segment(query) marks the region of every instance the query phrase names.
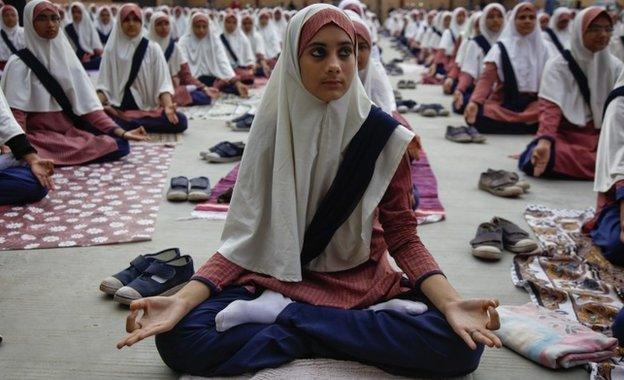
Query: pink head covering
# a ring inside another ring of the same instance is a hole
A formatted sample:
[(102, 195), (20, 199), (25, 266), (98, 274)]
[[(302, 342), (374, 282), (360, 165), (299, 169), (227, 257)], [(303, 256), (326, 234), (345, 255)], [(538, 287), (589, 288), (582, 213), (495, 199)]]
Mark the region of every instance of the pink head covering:
[(0, 8), (0, 13), (3, 15), (8, 13), (13, 12), (17, 15), (17, 11), (16, 8), (10, 5), (3, 5), (1, 9)]
[(332, 23), (347, 33), (352, 42), (356, 42), (355, 33), (355, 27), (349, 18), (343, 13), (334, 9), (324, 9), (313, 15), (303, 26), (300, 35), (298, 52), (298, 56), (300, 57), (315, 35), (325, 26)]
[(585, 14), (582, 21), (582, 33), (585, 34), (587, 30), (591, 23), (597, 19), (598, 17), (603, 16), (607, 18), (613, 26), (613, 22), (611, 18), (604, 8), (598, 7), (591, 7)]
[(36, 19), (38, 15), (42, 13), (44, 11), (50, 11), (59, 16), (59, 12), (57, 7), (53, 4), (47, 1), (39, 3), (34, 9), (33, 12), (33, 20)]
[(120, 19), (122, 22), (125, 21), (130, 14), (134, 14), (138, 19), (142, 21), (142, 13), (141, 9), (138, 5), (130, 3), (131, 4), (127, 4), (123, 5), (119, 11), (120, 13)]
[(194, 24), (195, 22), (202, 21), (206, 23), (207, 24), (209, 23), (209, 19), (205, 14), (201, 12), (198, 12), (194, 14), (191, 19), (191, 23)]
[(355, 28), (355, 32), (357, 36), (363, 38), (367, 42), (369, 46), (372, 46), (372, 39), (370, 33), (368, 29), (365, 25), (360, 22), (353, 22)]

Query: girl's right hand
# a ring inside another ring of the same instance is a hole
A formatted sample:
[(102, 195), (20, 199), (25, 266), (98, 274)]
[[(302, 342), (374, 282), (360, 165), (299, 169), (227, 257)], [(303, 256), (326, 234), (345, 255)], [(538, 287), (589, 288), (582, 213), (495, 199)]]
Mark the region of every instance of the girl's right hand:
[[(166, 297), (160, 296), (145, 298), (133, 301), (130, 305), (130, 313), (126, 320), (126, 330), (129, 334), (116, 345), (119, 350), (125, 346), (129, 347), (138, 342), (148, 337), (169, 331), (189, 312), (191, 308), (188, 302), (182, 298), (175, 295)], [(139, 311), (143, 312), (139, 318)]]

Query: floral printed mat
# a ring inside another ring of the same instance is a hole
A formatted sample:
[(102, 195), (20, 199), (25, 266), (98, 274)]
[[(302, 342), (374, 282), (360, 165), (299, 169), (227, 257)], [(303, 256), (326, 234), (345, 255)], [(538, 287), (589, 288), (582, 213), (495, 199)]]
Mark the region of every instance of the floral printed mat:
[(23, 206), (5, 207), (0, 209), (0, 250), (13, 250), (98, 245), (151, 240), (152, 235), (173, 150), (171, 146), (155, 144), (133, 144), (130, 155), (116, 162), (57, 168), (54, 177), (57, 189), (40, 202)]

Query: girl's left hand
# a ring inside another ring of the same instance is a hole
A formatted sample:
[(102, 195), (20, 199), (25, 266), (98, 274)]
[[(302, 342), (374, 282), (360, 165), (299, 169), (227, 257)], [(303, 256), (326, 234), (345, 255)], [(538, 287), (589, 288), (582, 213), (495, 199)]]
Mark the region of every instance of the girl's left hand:
[(177, 116), (175, 107), (176, 106), (172, 105), (170, 106), (166, 106), (164, 109), (165, 114), (168, 120), (171, 124), (177, 125), (179, 122), (179, 120)]
[(503, 344), (500, 340), (492, 331), (500, 328), (500, 319), (496, 309), (499, 305), (498, 300), (484, 299), (469, 299), (465, 300), (453, 301), (446, 305), (444, 312), (446, 319), (458, 336), (460, 336), (471, 349), (477, 349), (477, 342), (492, 347), (500, 348)]
[(123, 137), (125, 140), (138, 141), (149, 141), (150, 139), (146, 129), (142, 126), (135, 129), (128, 131), (124, 132)]

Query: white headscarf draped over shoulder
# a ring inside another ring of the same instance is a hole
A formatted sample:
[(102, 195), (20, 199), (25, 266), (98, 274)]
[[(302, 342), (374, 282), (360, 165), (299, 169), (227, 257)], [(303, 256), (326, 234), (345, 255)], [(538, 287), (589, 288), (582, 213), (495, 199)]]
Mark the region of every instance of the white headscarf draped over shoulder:
[[(491, 3), (486, 6), (477, 21), (479, 28), (480, 35), (484, 37), (493, 47), (502, 31), (505, 27), (506, 19), (506, 13), (504, 7), (497, 3)], [(474, 40), (470, 40), (464, 52), (460, 67), (462, 72), (469, 74), (474, 79), (478, 79), (482, 71), (485, 54), (483, 50)], [(496, 33), (488, 29), (486, 21), (487, 17), (493, 10), (498, 10), (501, 14), (503, 19), (502, 22), (501, 29)]]
[[(594, 191), (606, 193), (615, 183), (624, 179), (624, 97), (617, 97), (608, 106), (604, 115), (602, 129), (600, 135), (597, 153), (597, 157), (594, 186)], [(619, 77), (614, 87), (616, 88), (624, 86), (624, 72), (622, 72)]]
[(240, 18), (235, 13), (230, 13), (226, 16), (224, 21), (230, 18), (234, 18), (236, 21), (236, 28), (232, 33), (228, 33), (224, 25), (223, 35), (238, 58), (238, 62), (234, 61), (233, 57), (228, 56), (230, 63), (234, 66), (245, 67), (250, 66), (255, 64), (256, 60), (250, 41), (242, 30)]
[[(90, 79), (77, 57), (65, 35), (60, 30), (56, 37), (48, 40), (39, 36), (34, 28), (35, 11), (49, 10), (58, 14), (57, 8), (51, 3), (45, 0), (33, 0), (27, 4), (24, 10), (24, 29), (25, 45), (59, 83), (72, 104), (73, 110), (77, 115), (83, 115), (94, 111), (103, 109)], [(0, 84), (11, 107), (28, 112), (57, 112), (63, 110), (60, 106), (26, 64), (14, 54), (7, 63)], [(84, 17), (90, 17), (86, 13)]]
[[(18, 13), (15, 7), (8, 5), (3, 5), (0, 9), (0, 29), (4, 31), (9, 39), (13, 44), (15, 48), (19, 50), (25, 47), (24, 42), (24, 32), (23, 28), (19, 24), (19, 20)], [(12, 53), (8, 46), (5, 44), (4, 40), (0, 38), (0, 61), (8, 61), (8, 60)], [(11, 11), (15, 13), (16, 18), (18, 22), (14, 27), (10, 28), (5, 24), (2, 15), (5, 12), (11, 12)]]
[[(480, 34), (484, 36), (489, 43), (493, 46), (499, 38), (502, 32), (505, 28), (505, 25), (507, 21), (506, 12), (505, 8), (501, 4), (497, 3), (490, 3), (484, 8), (481, 16), (478, 21)], [(487, 17), (492, 10), (498, 10), (501, 14), (503, 18), (503, 23), (500, 30), (496, 33), (487, 28)]]
[[(120, 106), (123, 100), (124, 89), (129, 77), (134, 53), (143, 37), (143, 28), (137, 37), (130, 38), (122, 31), (122, 20), (131, 13), (135, 13), (141, 19), (141, 10), (137, 5), (129, 3), (123, 5), (119, 10), (116, 23), (108, 40), (102, 60), (98, 82), (96, 88), (104, 93), (112, 105)], [(173, 85), (164, 54), (159, 45), (154, 42), (150, 41), (136, 78), (130, 89), (137, 106), (142, 110), (150, 110), (158, 108), (160, 104), (159, 98), (162, 93), (173, 93)]]
[(605, 101), (621, 72), (623, 63), (611, 55), (608, 47), (594, 54), (583, 45), (583, 35), (590, 23), (597, 18), (603, 16), (609, 17), (606, 11), (603, 7), (592, 6), (584, 10), (573, 20), (571, 44), (570, 52), (587, 78), (590, 91), (591, 107), (588, 107), (581, 93), (580, 89), (569, 68), (567, 62), (563, 56), (558, 56), (548, 61), (544, 70), (539, 96), (558, 105), (566, 119), (571, 123), (583, 128), (588, 122), (593, 120), (595, 128), (600, 128), (602, 123), (602, 114)]
[(82, 20), (78, 23), (71, 21), (78, 37), (80, 48), (88, 54), (93, 54), (95, 50), (99, 50), (103, 49), (98, 33), (91, 17), (91, 14), (81, 2), (75, 2), (71, 4), (70, 10), (76, 7), (82, 12)]
[(468, 19), (466, 29), (463, 36), (462, 40), (458, 49), (455, 57), (455, 61), (460, 67), (465, 57), (468, 46), (472, 39), (478, 35), (478, 22), (482, 13), (483, 12), (477, 11), (472, 14)]
[[(572, 37), (572, 22), (570, 22), (566, 28), (562, 30), (558, 29), (557, 25), (560, 19), (565, 16), (570, 16), (571, 12), (567, 7), (558, 7), (553, 13), (552, 17), (550, 18), (548, 27), (552, 30), (559, 40), (564, 48), (570, 48), (570, 41)], [(549, 34), (544, 34), (545, 38), (552, 43)]]
[[(285, 34), (284, 49), (270, 78), (252, 126), (245, 150), (222, 237), (222, 245), (218, 251), (231, 261), (248, 270), (268, 275), (282, 281), (295, 282), (302, 280), (301, 253), (305, 232), (335, 176), (343, 154), (349, 143), (369, 115), (371, 104), (354, 70), (354, 77), (347, 92), (340, 99), (326, 103), (313, 96), (303, 85), (299, 65), (299, 40), (304, 25), (319, 12), (332, 10), (347, 18), (338, 8), (325, 4), (315, 4), (301, 10), (292, 18)], [(352, 268), (369, 260), (372, 228), (375, 212), (413, 136), (406, 128), (397, 127), (377, 160), (373, 177), (359, 204), (344, 224), (338, 229), (324, 252), (305, 268), (312, 271), (333, 272)]]
[[(161, 11), (157, 11), (152, 16), (151, 22), (149, 26), (148, 39), (158, 44), (163, 52), (164, 54), (173, 38), (173, 30), (170, 28), (173, 26), (172, 17)], [(187, 62), (178, 45), (174, 43), (173, 51), (168, 62), (167, 62), (171, 76), (177, 75), (180, 71), (182, 65)], [(169, 33), (167, 37), (163, 38), (158, 35), (155, 28), (157, 22), (162, 19), (165, 19), (169, 21), (170, 25)]]
[[(95, 21), (96, 29), (101, 33), (105, 35), (109, 35), (110, 34), (115, 23), (115, 18), (112, 13), (111, 8), (105, 5), (100, 7), (99, 7), (96, 13), (95, 17)], [(108, 24), (103, 24), (101, 21), (101, 13), (107, 10), (110, 15), (110, 20)]]
[(270, 18), (266, 26), (262, 26), (258, 20), (258, 31), (263, 39), (267, 57), (265, 57), (270, 59), (275, 58), (280, 54), (281, 50), (281, 40), (277, 33), (272, 21), (271, 16), (271, 12), (265, 9), (259, 12), (259, 20), (264, 14)]
[[(192, 74), (197, 77), (205, 75), (211, 75), (223, 80), (228, 80), (236, 76), (230, 64), (223, 45), (218, 37), (217, 33), (213, 27), (213, 23), (204, 13), (198, 12), (192, 16), (188, 26), (187, 32), (179, 41), (179, 45), (182, 49), (185, 56), (188, 61)], [(192, 29), (193, 23), (201, 19), (208, 23), (208, 34), (202, 39), (197, 38)]]
[[(509, 16), (508, 21), (499, 39), (504, 45), (508, 53), (514, 71), (518, 86), (520, 92), (538, 93), (540, 86), (540, 82), (545, 64), (549, 57), (548, 52), (541, 34), (539, 23), (536, 22), (534, 30), (529, 34), (523, 37), (517, 30), (515, 24), (515, 18), (519, 11), (527, 7), (535, 11), (535, 6), (528, 2), (521, 2), (513, 8)], [(499, 78), (504, 82), (504, 76), (502, 67), (501, 52), (499, 46), (495, 43), (483, 61), (496, 64)]]

